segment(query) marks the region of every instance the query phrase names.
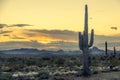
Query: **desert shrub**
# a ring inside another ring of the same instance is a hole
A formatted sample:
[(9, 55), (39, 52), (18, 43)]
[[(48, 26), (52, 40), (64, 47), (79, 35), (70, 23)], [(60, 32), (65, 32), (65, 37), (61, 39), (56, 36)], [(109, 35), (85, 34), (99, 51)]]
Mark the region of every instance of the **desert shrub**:
[(9, 78), (0, 78), (0, 80), (9, 80)]
[(39, 77), (39, 80), (44, 79), (48, 79), (50, 75), (49, 74), (48, 72), (44, 71), (40, 72), (38, 72), (40, 73), (36, 76)]
[(80, 71), (81, 69), (78, 67), (74, 67), (75, 72), (76, 71)]
[(91, 74), (98, 74), (100, 72), (97, 71), (95, 71)]
[(111, 70), (114, 70), (114, 66), (115, 67), (119, 65), (119, 61), (115, 58), (112, 58), (110, 61), (110, 66), (109, 66)]
[(55, 60), (55, 63), (58, 67), (63, 66), (64, 66), (65, 62), (65, 59), (61, 58), (59, 58)]
[(79, 60), (77, 60), (73, 63), (77, 66), (81, 66), (82, 64), (83, 63)]
[(76, 58), (75, 57), (71, 57), (70, 61), (71, 60), (76, 60)]
[(1, 73), (0, 76), (0, 80), (10, 80), (12, 78), (12, 74), (8, 73)]
[(120, 80), (120, 78), (113, 78), (110, 80)]
[(48, 57), (44, 57), (41, 59), (46, 60), (50, 60), (50, 58)]
[(53, 80), (65, 80), (64, 77), (60, 76), (54, 76)]
[(75, 75), (75, 77), (79, 77), (82, 76), (82, 71), (78, 71)]
[(27, 66), (34, 65), (35, 65), (35, 60), (29, 60), (26, 62)]

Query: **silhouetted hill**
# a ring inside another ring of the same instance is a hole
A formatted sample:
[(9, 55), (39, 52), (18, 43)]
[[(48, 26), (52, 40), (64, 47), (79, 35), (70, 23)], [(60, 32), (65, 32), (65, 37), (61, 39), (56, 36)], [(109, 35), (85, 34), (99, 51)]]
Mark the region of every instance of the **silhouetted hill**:
[[(74, 51), (65, 51), (60, 49), (60, 50), (55, 51), (45, 50), (41, 50), (29, 48), (20, 48), (22, 49), (18, 49), (6, 50), (2, 50), (1, 49), (0, 54), (43, 54), (47, 55), (52, 54), (57, 54), (61, 55), (66, 54), (80, 54), (83, 52), (78, 50)], [(93, 48), (89, 48), (91, 49), (89, 50), (91, 54), (104, 54), (105, 52), (105, 51), (100, 49), (96, 47), (91, 47)], [(108, 50), (108, 53), (113, 53), (113, 51), (112, 50)], [(117, 53), (120, 53), (120, 51), (117, 51)]]
[(91, 49), (89, 50), (91, 54), (100, 54), (104, 53), (104, 50), (99, 49), (96, 47), (91, 47), (93, 48), (89, 48)]
[(33, 49), (27, 48), (23, 48), (19, 49), (15, 49), (9, 50), (4, 50), (0, 51), (1, 52), (7, 54), (35, 54), (41, 52), (37, 49)]

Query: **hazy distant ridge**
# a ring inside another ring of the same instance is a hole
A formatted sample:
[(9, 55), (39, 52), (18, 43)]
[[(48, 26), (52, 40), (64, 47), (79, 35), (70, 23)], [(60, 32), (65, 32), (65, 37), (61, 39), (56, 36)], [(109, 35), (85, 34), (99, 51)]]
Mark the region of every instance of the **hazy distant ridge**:
[[(1, 50), (0, 53), (7, 54), (79, 54), (83, 52), (80, 51), (76, 51), (78, 50), (74, 51), (69, 51), (59, 50), (55, 51), (49, 50), (41, 50), (29, 48), (22, 48), (20, 49), (5, 50)], [(104, 50), (102, 50), (96, 47), (94, 47), (90, 49), (90, 53), (93, 54), (104, 54), (105, 53)], [(113, 53), (113, 51), (112, 50), (108, 50), (108, 53)], [(120, 53), (120, 51), (117, 51), (117, 53)]]

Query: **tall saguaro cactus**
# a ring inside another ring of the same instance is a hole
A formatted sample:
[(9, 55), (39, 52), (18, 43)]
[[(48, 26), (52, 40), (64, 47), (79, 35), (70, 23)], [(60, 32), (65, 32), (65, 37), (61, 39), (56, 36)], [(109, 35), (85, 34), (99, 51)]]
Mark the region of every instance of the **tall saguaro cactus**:
[(90, 61), (88, 61), (89, 55), (89, 46), (90, 48), (93, 44), (94, 40), (94, 31), (92, 28), (91, 33), (90, 43), (88, 45), (88, 8), (86, 4), (85, 6), (85, 18), (84, 29), (83, 33), (79, 32), (79, 47), (81, 51), (82, 49), (83, 53), (83, 76), (89, 76), (91, 72), (90, 73), (89, 64), (88, 62)]

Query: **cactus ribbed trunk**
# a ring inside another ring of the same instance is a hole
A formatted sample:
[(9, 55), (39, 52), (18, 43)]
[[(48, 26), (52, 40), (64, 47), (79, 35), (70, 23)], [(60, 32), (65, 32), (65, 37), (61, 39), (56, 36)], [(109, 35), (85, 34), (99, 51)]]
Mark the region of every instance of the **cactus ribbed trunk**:
[(114, 56), (116, 56), (116, 48), (114, 46)]
[(107, 55), (108, 54), (107, 49), (107, 40), (105, 43), (105, 54)]
[(89, 54), (88, 47), (88, 8), (86, 4), (85, 7), (85, 16), (84, 29), (84, 36), (85, 46), (84, 44), (85, 48), (83, 50), (83, 75), (88, 76), (86, 75), (90, 75), (90, 71), (88, 61), (88, 52)]
[(89, 66), (89, 62), (88, 64), (89, 60), (88, 62), (89, 52), (89, 46), (90, 48), (93, 44), (94, 40), (94, 31), (92, 28), (91, 33), (90, 43), (88, 45), (88, 8), (86, 4), (85, 6), (85, 19), (84, 28), (83, 35), (80, 31), (79, 34), (79, 47), (81, 51), (82, 49), (83, 55), (83, 76), (90, 76), (91, 70), (90, 72)]
[(86, 4), (85, 6), (85, 17), (84, 28), (85, 36), (84, 34), (85, 39), (86, 43), (85, 41), (86, 44), (85, 44), (87, 48), (88, 42), (88, 8)]
[(89, 64), (88, 61), (89, 63), (88, 59), (89, 55), (88, 52), (89, 54), (88, 48), (87, 48), (83, 50), (83, 73), (81, 73), (85, 76), (90, 76), (91, 72), (89, 68)]

